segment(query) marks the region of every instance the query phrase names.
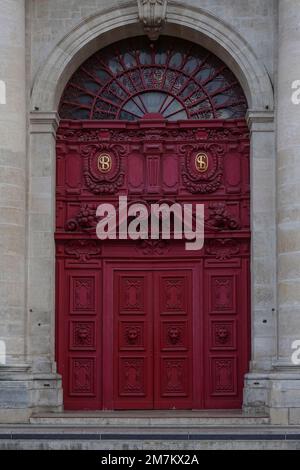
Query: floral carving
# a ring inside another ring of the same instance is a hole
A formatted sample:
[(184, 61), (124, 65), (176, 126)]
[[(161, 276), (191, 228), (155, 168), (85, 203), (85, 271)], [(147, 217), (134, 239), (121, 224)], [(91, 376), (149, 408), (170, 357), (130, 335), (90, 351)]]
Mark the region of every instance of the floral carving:
[(209, 240), (206, 249), (207, 254), (214, 255), (216, 259), (223, 260), (229, 259), (233, 256), (238, 254), (240, 251), (239, 245), (237, 241), (233, 239), (217, 239), (213, 240)]
[(101, 140), (101, 129), (75, 129), (65, 128), (61, 126), (58, 131), (57, 136), (57, 140), (62, 141), (68, 141), (89, 142), (97, 142)]
[(231, 127), (233, 128), (228, 128), (210, 129), (207, 134), (207, 140), (226, 141), (230, 140), (245, 139), (249, 139), (250, 133), (249, 135), (249, 131), (246, 127), (244, 128), (239, 128)]
[(140, 128), (132, 129), (131, 128), (106, 130), (102, 129), (78, 129), (66, 128), (61, 125), (57, 134), (57, 140), (62, 141), (67, 141), (87, 143), (103, 143), (104, 140), (109, 140), (112, 142), (125, 142), (135, 140), (161, 140), (161, 139), (189, 141), (209, 141), (224, 142), (228, 141), (245, 140), (249, 140), (249, 132), (246, 127), (230, 128), (209, 129), (209, 127), (200, 130), (196, 128), (188, 129), (138, 129)]
[(90, 240), (76, 240), (70, 241), (65, 245), (65, 252), (66, 254), (76, 258), (79, 262), (88, 262), (91, 258), (99, 256), (101, 253), (101, 247), (98, 241)]
[(88, 229), (93, 228), (96, 224), (97, 219), (96, 214), (96, 209), (94, 206), (92, 207), (86, 204), (87, 205), (83, 205), (81, 209), (77, 215), (73, 218), (68, 220), (65, 227), (67, 232), (68, 231), (75, 231), (81, 228), (82, 229)]
[(169, 244), (164, 240), (154, 240), (148, 239), (150, 240), (143, 240), (139, 246), (137, 246), (137, 250), (142, 252), (142, 254), (147, 255), (162, 255), (167, 252), (169, 251)]
[(240, 228), (240, 224), (238, 222), (227, 209), (225, 203), (213, 203), (209, 205), (210, 213), (207, 222), (208, 227), (209, 227), (221, 230), (236, 230)]

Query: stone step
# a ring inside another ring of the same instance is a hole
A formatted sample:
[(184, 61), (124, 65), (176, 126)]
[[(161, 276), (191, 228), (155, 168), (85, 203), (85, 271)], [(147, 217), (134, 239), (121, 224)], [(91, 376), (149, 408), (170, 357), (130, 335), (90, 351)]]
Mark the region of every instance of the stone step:
[(238, 410), (228, 411), (224, 412), (201, 412), (197, 411), (183, 412), (175, 411), (127, 412), (72, 412), (41, 414), (33, 415), (30, 419), (30, 423), (35, 425), (70, 426), (93, 426), (126, 428), (130, 427), (139, 428), (192, 428), (204, 426), (212, 427), (235, 426), (246, 426), (269, 425), (269, 418), (265, 415), (258, 415), (254, 416), (244, 415)]
[(205, 427), (183, 430), (183, 428), (169, 429), (156, 428), (146, 429), (121, 428), (113, 430), (113, 428), (93, 429), (89, 427), (82, 427), (66, 428), (47, 425), (25, 425), (15, 425), (7, 427), (0, 427), (0, 450), (16, 449), (63, 450), (136, 450), (140, 449), (147, 450), (166, 450), (179, 451), (211, 449), (209, 450), (240, 449), (258, 450), (267, 449), (272, 450), (279, 449), (300, 450), (300, 428), (295, 426), (285, 428), (278, 426), (269, 426), (264, 425), (235, 427), (234, 429)]

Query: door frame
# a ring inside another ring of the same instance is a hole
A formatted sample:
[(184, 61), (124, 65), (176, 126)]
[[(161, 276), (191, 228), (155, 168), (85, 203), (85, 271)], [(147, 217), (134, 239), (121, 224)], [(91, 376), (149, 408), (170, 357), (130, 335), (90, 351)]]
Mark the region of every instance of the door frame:
[[(182, 270), (191, 271), (193, 281), (192, 298), (193, 352), (193, 374), (192, 378), (193, 386), (193, 409), (202, 409), (204, 401), (201, 385), (204, 379), (204, 338), (200, 341), (196, 331), (204, 332), (204, 315), (197, 315), (197, 308), (202, 312), (204, 308), (203, 297), (203, 283), (201, 283), (201, 271), (203, 260), (198, 258), (197, 260), (191, 260), (185, 261), (181, 259), (155, 260), (144, 260), (134, 259), (134, 265), (127, 260), (104, 260), (103, 265), (103, 293), (102, 304), (103, 318), (102, 365), (102, 387), (103, 393), (102, 397), (103, 409), (110, 410), (114, 410), (114, 372), (113, 367), (109, 367), (108, 364), (113, 364), (114, 352), (113, 346), (114, 316), (114, 300), (112, 295), (105, 296), (106, 292), (113, 293), (114, 272), (118, 271), (143, 271), (150, 269), (153, 271), (159, 271)], [(199, 290), (193, 287), (199, 285)], [(111, 333), (106, 335), (106, 331)]]

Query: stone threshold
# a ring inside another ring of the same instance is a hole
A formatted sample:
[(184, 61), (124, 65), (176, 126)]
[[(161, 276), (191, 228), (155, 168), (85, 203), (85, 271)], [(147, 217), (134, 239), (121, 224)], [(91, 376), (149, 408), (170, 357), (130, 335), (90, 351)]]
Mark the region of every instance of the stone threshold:
[(154, 427), (166, 429), (175, 428), (173, 429), (195, 428), (201, 426), (211, 426), (215, 427), (230, 426), (243, 426), (266, 425), (270, 424), (268, 415), (256, 415), (252, 416), (245, 414), (240, 410), (205, 410), (201, 411), (197, 410), (193, 411), (175, 410), (140, 410), (138, 411), (68, 411), (56, 413), (39, 413), (31, 416), (30, 421), (31, 425), (74, 426), (96, 426), (108, 428), (154, 428)]

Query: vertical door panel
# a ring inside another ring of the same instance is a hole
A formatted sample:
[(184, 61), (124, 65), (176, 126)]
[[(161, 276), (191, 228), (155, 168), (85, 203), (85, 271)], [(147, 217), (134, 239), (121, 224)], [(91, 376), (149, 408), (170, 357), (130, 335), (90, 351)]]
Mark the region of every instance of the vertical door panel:
[(101, 386), (101, 363), (100, 359), (101, 343), (101, 310), (100, 306), (101, 288), (101, 279), (98, 271), (79, 269), (68, 270), (61, 276), (58, 294), (58, 301), (60, 305), (59, 316), (59, 327), (57, 328), (59, 340), (58, 348), (59, 364), (59, 371), (62, 375), (64, 386), (64, 403), (65, 409), (98, 409), (102, 407)]
[(114, 373), (114, 403), (116, 409), (144, 409), (153, 408), (153, 319), (151, 293), (152, 277), (151, 273), (137, 271), (135, 272), (115, 272), (114, 281), (114, 357), (113, 361)]
[(208, 294), (205, 299), (205, 309), (204, 313), (205, 325), (205, 346), (204, 350), (205, 360), (205, 408), (239, 408), (242, 404), (243, 376), (247, 369), (247, 342), (248, 320), (247, 314), (248, 308), (248, 300), (247, 271), (232, 267), (228, 264), (226, 268), (217, 267), (205, 270), (205, 289)]
[(192, 394), (193, 387), (192, 328), (192, 277), (191, 272), (183, 271), (165, 272), (154, 272), (154, 288), (155, 300), (154, 323), (154, 349), (155, 353), (154, 366), (155, 375), (154, 386), (154, 408), (171, 409), (185, 409), (192, 408), (193, 399)]

